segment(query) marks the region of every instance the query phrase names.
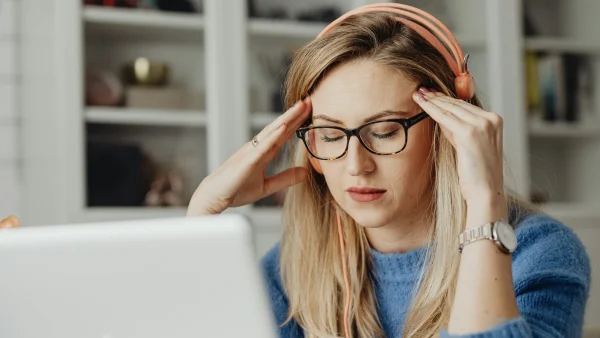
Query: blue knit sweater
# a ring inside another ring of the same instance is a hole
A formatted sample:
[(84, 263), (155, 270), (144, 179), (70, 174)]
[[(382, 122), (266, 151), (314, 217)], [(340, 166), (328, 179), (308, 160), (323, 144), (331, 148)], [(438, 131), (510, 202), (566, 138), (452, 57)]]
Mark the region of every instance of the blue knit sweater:
[[(516, 227), (518, 247), (512, 258), (514, 288), (520, 313), (520, 317), (508, 321), (488, 331), (459, 337), (478, 338), (488, 338), (505, 337), (511, 338), (544, 337), (580, 337), (590, 282), (590, 268), (589, 259), (582, 244), (572, 231), (560, 223), (544, 215), (532, 214), (522, 218)], [(372, 250), (374, 264), (375, 288), (378, 307), (377, 311), (386, 337), (400, 337), (404, 326), (404, 321), (418, 275), (423, 263), (425, 248), (405, 253), (385, 254)], [(288, 301), (281, 284), (279, 265), (279, 246), (275, 247), (263, 257), (262, 264), (266, 278), (273, 313), (278, 324), (285, 322), (288, 311)], [(279, 336), (283, 338), (304, 337), (303, 330), (294, 320), (279, 329)], [(441, 337), (451, 337), (444, 329)]]

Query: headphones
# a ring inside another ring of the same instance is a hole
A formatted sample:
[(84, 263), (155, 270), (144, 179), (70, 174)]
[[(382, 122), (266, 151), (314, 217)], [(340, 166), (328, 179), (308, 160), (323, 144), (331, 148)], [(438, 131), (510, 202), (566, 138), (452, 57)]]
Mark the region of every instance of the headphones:
[[(394, 3), (378, 3), (360, 7), (350, 11), (338, 18), (321, 31), (317, 38), (324, 36), (349, 17), (367, 13), (382, 12), (396, 15), (396, 20), (406, 25), (420, 35), (441, 53), (455, 75), (454, 87), (457, 97), (463, 100), (469, 100), (473, 98), (475, 93), (475, 82), (467, 67), (469, 55), (465, 55), (456, 38), (443, 23), (427, 12), (411, 6)], [(343, 257), (342, 261), (346, 291), (346, 300), (344, 316), (344, 328), (347, 338), (350, 330), (348, 319), (348, 314), (350, 302), (350, 288), (346, 261)], [(345, 249), (341, 217), (338, 210), (336, 214), (341, 253), (345, 258)], [(322, 168), (319, 160), (309, 155), (309, 159), (312, 166), (318, 173), (322, 174)]]

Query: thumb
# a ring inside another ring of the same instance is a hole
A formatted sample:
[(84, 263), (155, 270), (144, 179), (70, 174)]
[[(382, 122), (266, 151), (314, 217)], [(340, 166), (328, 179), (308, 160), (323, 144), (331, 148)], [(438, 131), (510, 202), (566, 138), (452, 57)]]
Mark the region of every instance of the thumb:
[(278, 191), (288, 187), (292, 186), (301, 182), (305, 180), (308, 176), (308, 170), (303, 167), (293, 167), (295, 168), (290, 168), (265, 180), (265, 191), (268, 196)]
[(14, 216), (8, 216), (0, 222), (0, 228), (15, 228), (19, 226), (19, 220)]

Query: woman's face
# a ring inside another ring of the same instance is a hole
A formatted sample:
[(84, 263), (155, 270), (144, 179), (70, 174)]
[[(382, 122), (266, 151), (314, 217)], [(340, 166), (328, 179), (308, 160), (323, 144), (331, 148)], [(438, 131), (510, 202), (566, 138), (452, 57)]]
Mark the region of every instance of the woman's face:
[[(346, 155), (338, 160), (328, 161), (320, 161), (328, 187), (338, 204), (356, 221), (363, 226), (371, 228), (380, 227), (399, 222), (413, 216), (430, 202), (431, 164), (430, 156), (433, 125), (431, 118), (427, 118), (409, 129), (406, 148), (402, 152), (392, 155), (376, 155), (369, 152), (359, 141), (357, 137), (351, 137)], [(311, 96), (313, 105), (313, 125), (318, 126), (337, 126), (349, 129), (356, 128), (368, 122), (411, 117), (421, 112), (420, 107), (412, 100), (412, 94), (417, 88), (417, 83), (412, 82), (398, 72), (380, 65), (372, 61), (362, 60), (340, 65), (330, 72), (321, 82)], [(375, 146), (385, 148), (394, 138), (402, 142), (401, 136), (388, 126), (382, 125), (365, 130), (362, 134)], [(317, 132), (313, 135), (315, 144), (324, 147), (332, 147), (335, 142), (335, 135), (324, 135)]]

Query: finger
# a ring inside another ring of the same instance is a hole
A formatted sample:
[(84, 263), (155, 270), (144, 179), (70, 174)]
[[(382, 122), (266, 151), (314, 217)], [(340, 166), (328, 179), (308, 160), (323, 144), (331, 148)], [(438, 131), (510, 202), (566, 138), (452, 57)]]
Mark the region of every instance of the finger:
[(310, 117), (312, 110), (312, 102), (310, 97), (307, 97), (304, 101), (305, 105), (304, 108), (304, 112), (297, 117), (293, 121), (288, 124), (288, 130), (285, 137), (284, 142), (288, 140), (295, 134), (296, 130), (304, 124)]
[(309, 111), (306, 107), (310, 105), (310, 99), (306, 97), (306, 99), (299, 101), (293, 106), (280, 116), (273, 122), (267, 126), (256, 136), (259, 140), (264, 138), (271, 133), (277, 129), (280, 125), (284, 123), (288, 125), (291, 129), (295, 129), (295, 127), (301, 125), (305, 121), (308, 116)]
[(14, 216), (8, 216), (0, 222), (0, 228), (15, 228), (19, 226), (19, 220)]
[(298, 116), (289, 124), (286, 123), (286, 127), (287, 131), (280, 136), (273, 147), (266, 154), (261, 157), (261, 162), (270, 162), (278, 153), (281, 148), (292, 138), (296, 131), (296, 129), (303, 125), (309, 116), (312, 109), (312, 103), (309, 97), (304, 100), (305, 105), (305, 109), (304, 113)]
[(429, 93), (424, 95), (432, 104), (436, 105), (443, 110), (448, 111), (460, 119), (464, 121), (473, 125), (477, 125), (486, 120), (485, 118), (479, 115), (473, 113), (465, 109), (461, 106), (450, 100), (445, 100), (441, 97), (437, 97), (434, 93)]
[(259, 141), (256, 147), (252, 147), (252, 150), (248, 152), (246, 160), (246, 165), (254, 166), (258, 163), (264, 158), (272, 151), (276, 151), (286, 142), (279, 142), (283, 138), (285, 141), (285, 136), (289, 135), (288, 128), (287, 124), (284, 123), (265, 138)]
[(434, 95), (439, 99), (448, 102), (450, 102), (461, 107), (462, 108), (472, 113), (485, 118), (490, 118), (490, 115), (494, 115), (496, 114), (487, 111), (479, 107), (460, 99), (453, 98), (444, 94), (433, 89), (429, 89), (421, 87), (420, 90), (425, 90)]
[(416, 90), (413, 94), (413, 98), (416, 103), (433, 119), (443, 127), (449, 130), (453, 134), (457, 131), (464, 127), (466, 123), (447, 110), (443, 109), (429, 101), (424, 95), (424, 94)]
[(295, 168), (290, 168), (269, 178), (265, 182), (265, 191), (266, 195), (270, 195), (278, 191), (289, 187), (299, 183), (305, 180), (308, 176), (308, 170), (303, 167), (293, 167)]

